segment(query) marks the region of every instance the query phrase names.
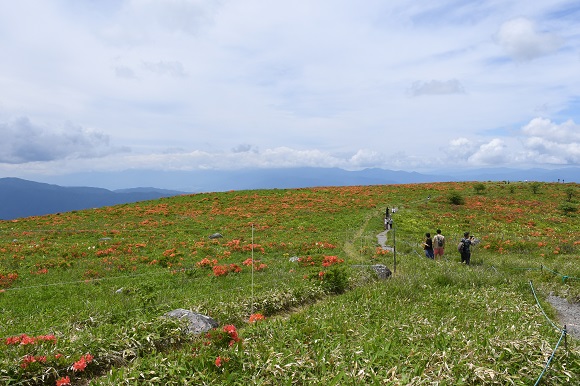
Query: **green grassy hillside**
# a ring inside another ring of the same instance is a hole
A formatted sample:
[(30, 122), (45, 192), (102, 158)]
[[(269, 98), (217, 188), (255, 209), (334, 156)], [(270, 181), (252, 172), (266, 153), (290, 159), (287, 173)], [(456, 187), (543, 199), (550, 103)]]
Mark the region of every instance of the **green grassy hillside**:
[[(27, 385), (211, 384), (268, 385), (293, 384), (467, 384), (532, 385), (541, 377), (542, 384), (567, 385), (580, 378), (580, 345), (578, 339), (563, 335), (554, 311), (544, 299), (550, 293), (580, 302), (580, 220), (577, 212), (580, 190), (577, 184), (495, 183), (451, 183), (249, 191), (189, 195), (119, 206), (0, 222), (0, 384)], [(191, 337), (184, 334), (182, 325), (162, 315), (175, 308), (190, 309), (215, 318), (221, 326), (207, 336)], [(424, 258), (421, 244), (425, 233), (441, 228), (448, 241), (445, 256), (440, 262)], [(469, 231), (481, 241), (474, 249), (470, 267), (460, 264), (456, 245), (464, 231)], [(395, 229), (388, 232), (387, 243), (395, 252), (379, 248), (376, 235), (382, 232), (385, 207), (398, 209), (393, 215)], [(382, 263), (395, 272), (391, 278), (381, 282), (366, 266)], [(213, 239), (207, 237), (218, 232), (224, 237)], [(544, 367), (557, 346), (549, 368)]]

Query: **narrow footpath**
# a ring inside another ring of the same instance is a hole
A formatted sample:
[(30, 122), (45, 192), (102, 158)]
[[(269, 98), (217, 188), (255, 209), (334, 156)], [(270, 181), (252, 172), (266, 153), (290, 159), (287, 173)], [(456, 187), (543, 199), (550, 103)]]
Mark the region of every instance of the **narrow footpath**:
[(387, 235), (389, 231), (390, 230), (386, 230), (376, 235), (378, 244), (383, 248), (381, 249), (387, 250), (391, 252), (394, 250), (392, 246), (388, 246), (386, 243), (388, 238)]

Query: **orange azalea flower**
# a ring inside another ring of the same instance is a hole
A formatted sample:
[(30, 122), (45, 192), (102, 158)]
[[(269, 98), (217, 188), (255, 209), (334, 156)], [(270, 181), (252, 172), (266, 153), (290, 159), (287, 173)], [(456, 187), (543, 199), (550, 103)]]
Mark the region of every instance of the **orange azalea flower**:
[(94, 357), (90, 353), (86, 353), (88, 354), (85, 354), (83, 358), (84, 358), (87, 363), (91, 363), (93, 361)]
[(199, 267), (211, 266), (215, 264), (217, 264), (217, 260), (210, 261), (208, 258), (205, 258), (195, 264)]
[(236, 342), (240, 341), (237, 331), (234, 325), (227, 325), (223, 327), (223, 331), (227, 333), (230, 336), (231, 340), (229, 343), (230, 346), (233, 346)]
[(250, 314), (249, 323), (253, 323), (262, 320), (266, 319), (265, 318), (261, 313), (255, 313), (251, 315)]
[(61, 378), (56, 381), (56, 386), (66, 386), (72, 384), (70, 383), (70, 379), (67, 375), (66, 377)]
[(74, 371), (84, 371), (87, 365), (87, 364), (84, 358), (81, 358), (79, 361), (75, 362), (72, 366)]
[(23, 345), (35, 344), (36, 343), (36, 339), (25, 334), (24, 333), (21, 337), (20, 344)]
[(223, 265), (216, 265), (212, 267), (212, 269), (215, 277), (216, 276), (224, 276), (228, 274), (228, 267)]
[(91, 361), (95, 358), (89, 353), (82, 356), (81, 356), (80, 360), (74, 363), (72, 367), (74, 371), (84, 371), (88, 363), (93, 362)]
[(21, 365), (20, 363), (21, 368), (25, 369), (27, 368), (29, 364), (36, 362), (36, 358), (34, 356), (30, 355), (27, 355), (23, 357), (22, 361)]
[(344, 259), (340, 259), (336, 256), (324, 256), (322, 264), (322, 266), (328, 267), (334, 264), (344, 263)]

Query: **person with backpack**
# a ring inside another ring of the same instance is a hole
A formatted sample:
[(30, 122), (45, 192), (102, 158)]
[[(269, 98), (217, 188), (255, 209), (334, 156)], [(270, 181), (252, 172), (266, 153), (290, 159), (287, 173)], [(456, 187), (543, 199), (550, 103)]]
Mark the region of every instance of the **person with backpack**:
[(442, 259), (444, 253), (445, 241), (445, 237), (440, 233), (443, 232), (439, 229), (437, 229), (436, 234), (433, 239), (434, 254), (434, 258), (437, 260), (438, 259)]
[(430, 232), (425, 234), (426, 238), (423, 244), (425, 252), (426, 258), (434, 259), (433, 241), (431, 238)]
[(461, 255), (461, 262), (467, 264), (465, 265), (470, 265), (470, 259), (471, 255), (470, 246), (473, 244), (474, 240), (474, 236), (470, 236), (468, 232), (464, 232), (464, 236), (458, 246), (458, 249)]

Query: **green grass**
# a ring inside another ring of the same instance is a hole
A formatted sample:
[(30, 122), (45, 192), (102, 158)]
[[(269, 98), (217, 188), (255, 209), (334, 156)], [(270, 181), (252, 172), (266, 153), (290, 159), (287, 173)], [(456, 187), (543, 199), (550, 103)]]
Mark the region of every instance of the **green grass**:
[[(580, 280), (565, 280), (541, 266), (574, 278), (580, 278), (578, 215), (559, 209), (576, 184), (504, 184), (445, 183), (435, 184), (250, 191), (192, 195), (106, 208), (0, 222), (0, 338), (22, 335), (35, 336), (54, 334), (56, 341), (29, 345), (0, 345), (0, 384), (55, 384), (55, 380), (68, 375), (73, 383), (89, 382), (95, 385), (140, 384), (337, 384), (502, 384), (530, 385), (537, 379), (560, 337), (537, 306), (529, 285), (532, 281), (541, 299), (551, 292), (575, 301), (580, 300)], [(161, 316), (173, 308), (191, 309), (214, 317), (222, 325), (235, 324), (243, 341), (231, 347), (220, 347), (182, 334), (180, 325)], [(569, 336), (567, 350), (560, 347), (543, 379), (544, 384), (567, 385), (580, 374), (580, 344)], [(400, 208), (394, 215), (395, 229), (387, 235), (390, 246), (396, 234), (397, 268), (391, 280), (378, 281), (359, 265), (382, 263), (393, 269), (394, 254), (377, 251), (377, 234), (383, 230), (382, 215), (386, 206)], [(441, 228), (449, 244), (443, 261), (426, 260), (419, 246), (425, 232)], [(482, 241), (474, 250), (471, 267), (461, 265), (454, 245), (467, 229)], [(216, 277), (211, 265), (228, 266), (235, 264), (243, 270)], [(84, 371), (73, 371), (71, 365), (89, 352), (94, 358)], [(345, 260), (330, 267), (322, 266), (324, 255)], [(249, 315), (261, 311), (267, 319), (248, 324)], [(254, 272), (243, 263), (252, 259), (265, 268)], [(47, 358), (22, 367), (25, 355)], [(460, 206), (449, 202), (449, 195), (457, 193), (465, 200)], [(548, 303), (541, 302), (549, 317), (557, 320)], [(222, 232), (223, 239), (209, 240), (207, 235)], [(295, 256), (314, 265), (290, 261)], [(203, 259), (217, 262), (201, 267)]]

